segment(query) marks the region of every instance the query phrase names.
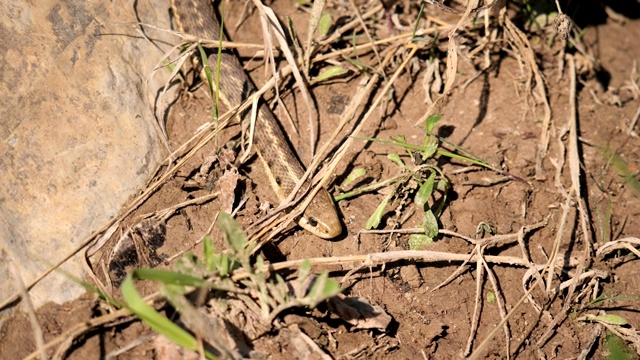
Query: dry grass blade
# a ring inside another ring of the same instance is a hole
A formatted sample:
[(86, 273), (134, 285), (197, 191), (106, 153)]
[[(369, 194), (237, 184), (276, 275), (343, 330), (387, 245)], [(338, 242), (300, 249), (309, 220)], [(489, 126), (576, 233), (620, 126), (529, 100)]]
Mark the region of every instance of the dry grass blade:
[(471, 0), (468, 5), (464, 13), (458, 21), (454, 28), (449, 33), (448, 38), (449, 38), (447, 54), (447, 61), (446, 80), (444, 90), (445, 95), (451, 91), (456, 78), (458, 60), (457, 47), (455, 40), (456, 32), (463, 27), (469, 18), (472, 10), (477, 7), (479, 0)]
[[(188, 57), (188, 53), (181, 54), (178, 58), (168, 62), (168, 59), (175, 50), (180, 49), (178, 44), (164, 54), (154, 68), (154, 72), (164, 68), (168, 65), (173, 65), (174, 67), (165, 84), (162, 90), (162, 92), (159, 98), (163, 100), (171, 82), (179, 73), (182, 66)], [(168, 152), (172, 152), (168, 141), (168, 136), (165, 122), (160, 120), (164, 118), (163, 114), (166, 110), (169, 104), (159, 104), (154, 110), (157, 121), (156, 124), (158, 125), (163, 143)], [(146, 81), (147, 87), (153, 73)]]
[(585, 249), (585, 255), (590, 259), (593, 252), (592, 247), (591, 231), (588, 225), (591, 221), (585, 202), (582, 196), (580, 176), (581, 162), (579, 151), (579, 146), (578, 121), (577, 110), (578, 106), (576, 102), (577, 98), (577, 78), (575, 62), (573, 56), (569, 56), (569, 62), (570, 85), (569, 98), (571, 113), (570, 111), (569, 154), (569, 162), (572, 186), (573, 192), (575, 196), (575, 200), (578, 205), (583, 241), (587, 249)]
[[(576, 170), (575, 162), (578, 162), (577, 155), (577, 147), (576, 149), (577, 136), (575, 133), (575, 121), (574, 123), (570, 117), (568, 126), (570, 134), (569, 148), (569, 162), (572, 185), (569, 191), (565, 191), (563, 186), (559, 177), (556, 178), (556, 183), (558, 188), (565, 197), (565, 202), (562, 206), (563, 212), (559, 225), (559, 230), (555, 240), (553, 249), (549, 257), (549, 265), (546, 284), (546, 289), (547, 293), (550, 293), (553, 281), (554, 271), (553, 265), (556, 261), (561, 243), (562, 242), (561, 238), (565, 224), (569, 214), (573, 209), (571, 195), (577, 190), (579, 190), (579, 184), (577, 185), (578, 189), (575, 188), (576, 185), (575, 180), (579, 175), (579, 168)], [(558, 169), (557, 177), (560, 176), (560, 169)], [(562, 168), (565, 162), (563, 161), (561, 166), (557, 167)], [(572, 112), (572, 115), (575, 115), (575, 108)]]
[(356, 15), (357, 20), (359, 21), (362, 28), (366, 35), (369, 42), (372, 46), (372, 48), (374, 52), (379, 66), (381, 59), (376, 46), (374, 44), (373, 46), (374, 41), (368, 28), (365, 22), (356, 5), (353, 0), (350, 0), (349, 2), (353, 10)]
[(492, 339), (497, 333), (507, 322), (511, 317), (515, 315), (517, 310), (528, 298), (533, 290), (538, 284), (541, 280), (537, 279), (536, 281), (530, 288), (513, 306), (510, 312), (504, 317), (500, 323), (496, 325), (471, 355), (467, 356), (469, 360), (474, 360), (483, 358), (485, 351), (491, 343)]
[[(267, 42), (271, 43), (267, 36), (272, 32), (268, 29), (274, 29), (273, 33), (280, 46), (294, 77), (302, 95), (306, 107), (308, 118), (308, 123), (310, 131), (310, 150), (312, 157), (315, 153), (315, 148), (318, 136), (314, 120), (318, 117), (312, 106), (311, 97), (307, 88), (305, 80), (300, 71), (296, 60), (288, 45), (284, 30), (281, 26), (276, 15), (271, 8), (264, 5), (258, 0), (253, 0), (261, 15), (260, 17), (263, 28), (264, 35)], [(273, 75), (277, 75), (277, 72), (274, 67)], [(272, 65), (275, 66), (275, 62), (272, 57)]]
[[(252, 154), (253, 141), (255, 133), (255, 126), (257, 118), (259, 99), (255, 97), (252, 103), (250, 116), (249, 121), (249, 133), (247, 137), (248, 139), (248, 143), (245, 150), (245, 142), (241, 142), (241, 147), (243, 151), (243, 154), (240, 158), (240, 163), (244, 164), (248, 160)], [(242, 135), (245, 139), (245, 126), (243, 123), (242, 130)]]
[[(571, 208), (571, 195), (575, 195), (575, 201), (578, 205), (578, 213), (584, 238), (583, 241), (586, 247), (583, 261), (590, 261), (592, 252), (591, 243), (589, 236), (590, 232), (587, 224), (590, 222), (586, 211), (583, 199), (581, 198), (580, 183), (580, 163), (578, 146), (577, 121), (577, 116), (576, 112), (577, 106), (575, 102), (576, 96), (576, 81), (575, 66), (573, 58), (569, 58), (569, 64), (571, 80), (570, 89), (570, 100), (571, 114), (568, 120), (569, 136), (569, 149), (568, 154), (571, 179), (572, 185), (565, 199), (563, 218), (567, 215)], [(561, 239), (557, 238), (550, 259), (550, 264), (555, 263)], [(549, 272), (547, 278), (547, 292), (551, 291), (553, 271), (549, 267)], [(559, 223), (560, 229), (564, 228), (564, 223)]]
[[(511, 317), (515, 315), (518, 309), (526, 300), (531, 299), (531, 294), (537, 286), (544, 286), (544, 284), (541, 276), (537, 275), (536, 274), (534, 283), (530, 287), (514, 306), (507, 315), (503, 317), (502, 321), (493, 329), (469, 357), (469, 359), (478, 359), (482, 357), (485, 350), (490, 345), (493, 338), (497, 333), (507, 322)], [(522, 259), (523, 263), (527, 263), (530, 270), (525, 274), (525, 278), (528, 277), (527, 273), (540, 271), (539, 275), (548, 270), (551, 275), (555, 268), (555, 264), (552, 260), (556, 258), (555, 256), (551, 256), (545, 265), (533, 265), (527, 259)], [(555, 241), (556, 245), (560, 244), (563, 232), (564, 225), (567, 221), (567, 217), (571, 208), (565, 204), (561, 204), (564, 210), (563, 215), (559, 223), (559, 229)], [(557, 246), (554, 246), (554, 250), (557, 255)], [(523, 281), (526, 287), (526, 280)]]
[(33, 336), (35, 340), (37, 351), (40, 355), (40, 359), (44, 360), (48, 358), (45, 352), (43, 331), (37, 318), (35, 309), (32, 302), (27, 289), (22, 278), (21, 273), (15, 264), (13, 256), (8, 259), (11, 264), (11, 270), (17, 286), (20, 292), (25, 304), (27, 315), (33, 331)]
[[(507, 313), (505, 306), (504, 299), (505, 299), (504, 294), (500, 290), (496, 276), (492, 270), (486, 262), (483, 257), (480, 257), (481, 264), (485, 269), (490, 282), (492, 286), (494, 297), (502, 320), (506, 319)], [(504, 321), (503, 326), (505, 338), (505, 353), (507, 354), (507, 358), (509, 358), (510, 352), (510, 346), (511, 332), (508, 321)]]
[(325, 0), (317, 0), (313, 2), (310, 14), (307, 27), (307, 37), (305, 45), (304, 56), (304, 72), (308, 79), (309, 76), (309, 72), (311, 65), (311, 60), (310, 60), (315, 48), (313, 42), (314, 35), (319, 25), (326, 2)]
[(423, 77), (422, 86), (425, 93), (425, 98), (424, 102), (428, 104), (433, 104), (432, 93), (437, 94), (440, 90), (442, 86), (442, 77), (439, 69), (440, 65), (440, 62), (438, 58), (436, 58), (432, 62), (427, 63), (427, 68)]
[(433, 5), (442, 11), (454, 14), (461, 14), (476, 13), (481, 11), (492, 7), (498, 3), (498, 0), (494, 0), (488, 4), (478, 7), (478, 0), (472, 3), (468, 3), (464, 11), (456, 9), (450, 7), (445, 5), (437, 0), (426, 0), (426, 2)]
[(629, 237), (617, 240), (610, 241), (602, 245), (597, 249), (596, 254), (598, 258), (603, 258), (609, 254), (619, 250), (626, 249), (631, 251), (640, 258), (640, 254), (636, 248), (636, 247), (640, 247), (640, 238), (632, 237)]
[[(447, 285), (456, 278), (462, 274), (467, 271), (467, 265), (472, 258), (476, 255), (478, 250), (479, 250), (479, 246), (476, 246), (469, 256), (467, 260), (465, 261), (460, 265), (458, 267), (453, 273), (434, 288), (432, 291), (435, 291)], [(424, 230), (421, 229), (423, 233)]]
[[(410, 32), (405, 33), (387, 38), (381, 39), (375, 41), (348, 47), (343, 49), (333, 51), (326, 54), (320, 54), (314, 57), (311, 62), (315, 63), (325, 61), (335, 58), (341, 58), (341, 56), (356, 53), (361, 54), (375, 46), (393, 43), (403, 44), (413, 38), (414, 34)], [(423, 36), (441, 32), (451, 27), (447, 25), (445, 26), (439, 26), (426, 29), (419, 29), (414, 36)]]
[(581, 352), (577, 358), (577, 360), (584, 360), (588, 359), (593, 349), (593, 346), (596, 344), (602, 333), (603, 326), (601, 325), (597, 325), (599, 326), (596, 326), (592, 333), (592, 334), (588, 343)]
[(633, 117), (629, 126), (628, 133), (628, 135), (632, 135), (634, 133), (634, 129), (638, 122), (638, 120), (640, 117), (640, 105), (639, 105), (637, 110)]
[(448, 42), (447, 59), (446, 69), (445, 76), (446, 79), (442, 97), (447, 95), (451, 90), (455, 82), (457, 70), (458, 57), (457, 50), (457, 46), (455, 40), (455, 36), (450, 34)]
[[(506, 15), (506, 7), (501, 12), (501, 21), (504, 25), (505, 32), (511, 44), (523, 58), (527, 72), (526, 89), (533, 89), (532, 92), (533, 97), (536, 102), (542, 104), (544, 113), (542, 121), (542, 127), (541, 136), (536, 155), (536, 179), (542, 180), (546, 179), (542, 163), (545, 158), (549, 144), (549, 135), (551, 120), (551, 109), (548, 101), (544, 79), (536, 63), (536, 56), (532, 48), (526, 35), (514, 25)], [(532, 81), (534, 82), (532, 87)]]
[[(428, 2), (444, 11), (458, 14), (462, 14), (456, 25), (452, 27), (448, 34), (447, 58), (444, 89), (441, 95), (434, 101), (429, 103), (432, 104), (427, 111), (424, 118), (436, 113), (445, 103), (445, 99), (450, 93), (454, 86), (458, 68), (458, 46), (456, 40), (456, 34), (469, 20), (471, 16), (481, 10), (493, 7), (498, 1), (494, 1), (482, 7), (478, 7), (479, 0), (471, 0), (467, 5), (464, 12), (460, 12), (450, 8), (434, 0)], [(415, 124), (424, 122), (424, 119), (421, 119)]]
[[(484, 274), (486, 273), (492, 286), (493, 291), (499, 310), (502, 319), (506, 319), (507, 315), (503, 302), (504, 297), (498, 286), (496, 278), (484, 258), (483, 254), (486, 246), (476, 245), (471, 255), (476, 259), (476, 293), (474, 311), (472, 318), (471, 327), (464, 354), (469, 355), (472, 349), (473, 341), (476, 337), (480, 319), (480, 312), (482, 300), (484, 278)], [(462, 272), (464, 267), (470, 261), (465, 261), (452, 276), (436, 287), (434, 291), (450, 281), (456, 276)], [(504, 328), (506, 343), (506, 353), (509, 354), (510, 352), (509, 348), (510, 330), (505, 320), (504, 324)]]
[(484, 272), (485, 268), (482, 265), (482, 256), (481, 251), (479, 246), (477, 246), (476, 267), (476, 287), (474, 305), (474, 309), (471, 321), (471, 327), (465, 348), (464, 355), (468, 355), (471, 351), (473, 345), (473, 341), (475, 338), (479, 324), (480, 316), (480, 311), (482, 299), (482, 284), (484, 281)]
[(121, 356), (135, 348), (147, 342), (153, 341), (156, 336), (152, 334), (145, 336), (141, 336), (132, 341), (120, 348), (112, 351), (108, 353), (104, 356), (104, 360), (111, 360), (116, 359)]

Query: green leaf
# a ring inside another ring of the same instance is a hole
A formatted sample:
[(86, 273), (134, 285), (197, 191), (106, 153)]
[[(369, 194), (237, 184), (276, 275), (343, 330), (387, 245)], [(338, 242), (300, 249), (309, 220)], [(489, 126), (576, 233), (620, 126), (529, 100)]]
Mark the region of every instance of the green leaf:
[(315, 280), (312, 287), (309, 292), (307, 297), (313, 301), (313, 306), (317, 305), (319, 302), (336, 295), (341, 292), (339, 285), (335, 280), (328, 277), (328, 273), (325, 271), (318, 276)]
[(225, 234), (226, 239), (228, 243), (233, 250), (236, 254), (240, 254), (244, 252), (247, 244), (247, 239), (245, 234), (241, 226), (228, 214), (224, 212), (221, 212), (218, 217), (218, 224), (221, 229)]
[(314, 80), (315, 84), (316, 83), (331, 79), (335, 77), (338, 77), (347, 73), (346, 69), (339, 65), (336, 65), (323, 69)]
[(207, 283), (204, 279), (168, 270), (160, 269), (154, 269), (140, 268), (135, 270), (136, 278), (139, 279), (160, 282), (164, 284), (199, 287), (205, 286)]
[(424, 149), (421, 154), (422, 160), (424, 161), (434, 156), (438, 149), (439, 143), (436, 139), (430, 141), (426, 144), (425, 145)]
[(320, 19), (318, 29), (321, 35), (322, 36), (323, 36), (327, 35), (333, 23), (332, 20), (331, 14), (324, 12), (326, 13), (323, 13)]
[(431, 209), (425, 210), (422, 226), (425, 230), (425, 234), (429, 237), (434, 238), (438, 235), (438, 231), (439, 229), (437, 219), (433, 213)]
[(149, 325), (153, 330), (162, 335), (184, 348), (191, 350), (195, 350), (198, 348), (197, 341), (187, 332), (157, 312), (140, 297), (133, 284), (132, 274), (129, 274), (122, 283), (121, 290), (126, 303), (127, 308), (136, 316)]
[(352, 183), (359, 178), (365, 175), (366, 173), (366, 169), (362, 168), (354, 168), (356, 169), (352, 170), (341, 185), (341, 187), (345, 187)]
[(424, 234), (411, 234), (408, 241), (410, 249), (413, 250), (422, 250), (433, 242), (433, 238), (428, 236)]
[(606, 293), (601, 295), (597, 298), (589, 303), (587, 306), (592, 307), (600, 303), (606, 302), (623, 301), (636, 301), (640, 300), (640, 297), (634, 296), (626, 296), (622, 295), (618, 296), (610, 296)]
[(254, 266), (255, 273), (260, 274), (266, 273), (267, 269), (267, 265), (265, 264), (264, 259), (261, 255), (257, 255), (256, 258)]
[(442, 116), (441, 114), (431, 114), (425, 121), (425, 125), (427, 132), (431, 133), (435, 128), (440, 120), (441, 120)]
[(205, 236), (203, 240), (203, 253), (205, 265), (208, 271), (211, 272), (215, 270), (216, 268), (217, 257), (215, 255), (215, 247), (210, 237), (211, 236)]
[(308, 277), (311, 271), (311, 263), (309, 259), (305, 259), (300, 266), (298, 270), (298, 279), (304, 279)]
[(632, 360), (637, 358), (633, 354), (633, 350), (628, 346), (624, 340), (612, 333), (608, 333), (605, 339), (607, 349), (610, 354), (605, 359), (612, 360)]
[(435, 179), (435, 172), (431, 172), (430, 176), (421, 185), (413, 201), (421, 208), (427, 203), (433, 192), (433, 188)]
[(297, 53), (302, 53), (301, 50), (301, 45), (300, 47), (301, 42), (293, 25), (293, 21), (291, 17), (290, 16), (286, 16), (287, 28), (289, 32), (291, 39), (291, 40), (295, 47)]
[(200, 43), (198, 43), (197, 45), (198, 51), (199, 49), (200, 60), (203, 65), (203, 71), (205, 72), (205, 76), (207, 80), (207, 85), (211, 96), (215, 95), (213, 89), (213, 78), (211, 68), (208, 62), (208, 58), (204, 49)]
[(402, 146), (407, 144), (406, 139), (404, 135), (392, 135), (394, 136), (390, 136), (390, 138), (394, 143), (396, 145)]
[(286, 283), (280, 274), (276, 273), (275, 276), (276, 280), (276, 284), (270, 284), (270, 294), (276, 301), (276, 303), (282, 303), (287, 301), (288, 293), (288, 287)]
[(225, 253), (222, 253), (218, 259), (218, 264), (217, 269), (219, 273), (220, 276), (228, 276), (231, 271), (235, 269), (234, 265), (240, 266), (238, 265), (240, 264), (234, 262), (230, 260), (229, 255)]
[(490, 291), (486, 293), (486, 299), (489, 304), (493, 304), (496, 303), (496, 294)]
[(609, 314), (604, 314), (606, 315), (601, 315), (590, 317), (591, 320), (605, 323), (613, 325), (627, 325), (628, 321), (622, 317), (617, 315)]
[(374, 229), (378, 227), (379, 225), (385, 210), (386, 206), (392, 195), (393, 194), (390, 194), (385, 197), (381, 203), (380, 203), (375, 211), (367, 221), (365, 227), (368, 230)]
[(376, 70), (365, 62), (361, 61), (356, 58), (355, 59), (342, 55), (342, 58), (358, 69), (360, 71), (364, 73), (367, 73), (367, 71), (372, 72)]
[(165, 59), (163, 62), (163, 66), (167, 68), (167, 70), (171, 73), (175, 68), (175, 64), (171, 63), (168, 59)]
[(449, 182), (445, 178), (441, 178), (437, 183), (437, 187), (436, 185), (437, 190), (445, 192), (448, 190), (449, 186)]
[(182, 296), (188, 293), (190, 288), (183, 286), (168, 284), (164, 284), (160, 287), (159, 292), (160, 294), (165, 297), (171, 302), (177, 297)]
[(394, 153), (391, 153), (387, 155), (388, 160), (389, 159), (398, 165), (404, 168), (405, 166), (404, 162), (402, 160), (398, 154)]

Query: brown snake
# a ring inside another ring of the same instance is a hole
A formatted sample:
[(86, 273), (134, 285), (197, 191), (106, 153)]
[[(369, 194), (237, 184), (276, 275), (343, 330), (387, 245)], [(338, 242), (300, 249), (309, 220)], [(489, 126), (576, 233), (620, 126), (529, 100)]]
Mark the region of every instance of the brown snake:
[[(305, 172), (303, 167), (291, 148), (284, 133), (268, 106), (262, 101), (258, 109), (253, 140), (260, 159), (264, 166), (272, 187), (282, 202), (292, 191)], [(219, 99), (230, 109), (237, 107), (255, 90), (255, 86), (248, 77), (233, 52), (223, 50), (220, 59), (220, 80), (216, 79), (215, 67), (218, 63), (217, 52), (209, 55), (208, 62), (212, 69), (213, 87), (218, 86)], [(177, 28), (182, 32), (202, 39), (213, 40), (221, 40), (220, 28), (211, 0), (170, 0)], [(298, 221), (301, 227), (322, 238), (329, 239), (338, 236), (343, 230), (332, 200), (327, 190), (323, 188), (314, 197)], [(308, 188), (308, 181), (304, 188)]]

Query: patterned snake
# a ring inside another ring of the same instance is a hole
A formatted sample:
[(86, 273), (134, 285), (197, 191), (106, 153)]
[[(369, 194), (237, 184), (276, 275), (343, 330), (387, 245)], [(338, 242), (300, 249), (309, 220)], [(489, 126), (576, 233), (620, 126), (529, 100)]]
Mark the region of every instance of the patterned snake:
[[(280, 126), (268, 106), (263, 101), (259, 106), (255, 127), (254, 144), (260, 159), (264, 166), (271, 185), (281, 202), (290, 194), (305, 172), (303, 167), (291, 148)], [(182, 32), (202, 39), (220, 40), (220, 29), (211, 0), (170, 0), (177, 28)], [(219, 99), (230, 109), (238, 106), (255, 90), (255, 86), (248, 77), (233, 52), (223, 51), (220, 60), (220, 80), (216, 81), (216, 70), (212, 69), (214, 90), (218, 86)], [(329, 239), (338, 236), (343, 230), (332, 200), (326, 189), (321, 189), (314, 197), (298, 222), (301, 227), (321, 238)], [(216, 51), (208, 57), (209, 66), (214, 67), (218, 64)]]

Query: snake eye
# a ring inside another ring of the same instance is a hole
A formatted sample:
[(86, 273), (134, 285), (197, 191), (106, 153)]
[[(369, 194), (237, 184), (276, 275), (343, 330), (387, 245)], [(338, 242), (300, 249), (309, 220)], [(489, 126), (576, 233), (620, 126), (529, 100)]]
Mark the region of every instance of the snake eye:
[(278, 177), (276, 177), (275, 180), (276, 184), (281, 185), (281, 179)]
[(316, 227), (318, 224), (318, 222), (315, 218), (311, 217), (308, 220), (309, 225), (313, 226), (311, 227)]

